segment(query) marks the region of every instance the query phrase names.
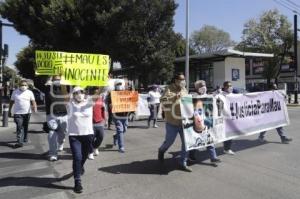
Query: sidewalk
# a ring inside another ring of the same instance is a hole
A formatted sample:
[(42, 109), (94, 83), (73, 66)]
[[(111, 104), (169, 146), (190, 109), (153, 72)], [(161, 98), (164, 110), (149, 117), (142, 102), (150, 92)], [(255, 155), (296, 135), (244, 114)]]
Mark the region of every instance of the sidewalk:
[(0, 133), (9, 131), (10, 129), (15, 128), (15, 124), (13, 118), (10, 118), (9, 116), (8, 121), (8, 127), (3, 127), (3, 123), (2, 114), (0, 117)]

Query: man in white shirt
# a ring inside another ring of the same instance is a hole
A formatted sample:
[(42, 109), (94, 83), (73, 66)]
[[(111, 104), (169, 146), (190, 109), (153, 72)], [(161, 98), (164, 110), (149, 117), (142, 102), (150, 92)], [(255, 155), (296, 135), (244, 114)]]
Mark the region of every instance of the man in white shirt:
[(28, 142), (28, 136), (27, 138), (29, 119), (30, 121), (31, 111), (36, 112), (37, 108), (37, 107), (34, 96), (32, 91), (28, 90), (28, 84), (26, 80), (21, 80), (19, 86), (19, 88), (13, 91), (11, 98), (10, 105), (10, 112), (14, 104), (14, 108), (13, 112), (14, 116), (14, 120), (16, 124), (17, 142), (15, 145), (15, 149), (16, 148), (22, 147), (24, 143)]
[(148, 96), (148, 100), (150, 112), (150, 115), (148, 119), (148, 128), (150, 128), (150, 123), (152, 119), (153, 121), (153, 128), (158, 128), (157, 123), (156, 125), (157, 119), (157, 117), (160, 105), (160, 99), (161, 95), (159, 91), (159, 89), (157, 85), (153, 85), (151, 90), (149, 91)]

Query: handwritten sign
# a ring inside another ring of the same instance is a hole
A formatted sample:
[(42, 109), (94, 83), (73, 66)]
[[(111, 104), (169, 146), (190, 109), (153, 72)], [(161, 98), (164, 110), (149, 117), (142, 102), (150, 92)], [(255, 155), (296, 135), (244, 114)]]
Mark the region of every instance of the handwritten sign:
[(108, 83), (109, 61), (109, 55), (94, 54), (76, 53), (71, 53), (55, 51), (36, 51), (36, 75), (61, 75), (61, 84), (69, 85), (92, 86), (106, 86)]
[(138, 92), (136, 91), (113, 91), (111, 92), (112, 104), (112, 113), (129, 112), (135, 112), (138, 104)]

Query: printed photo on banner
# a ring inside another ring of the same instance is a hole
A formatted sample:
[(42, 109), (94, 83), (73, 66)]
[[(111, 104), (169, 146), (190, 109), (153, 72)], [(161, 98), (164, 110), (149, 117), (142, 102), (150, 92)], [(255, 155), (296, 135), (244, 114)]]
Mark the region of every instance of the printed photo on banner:
[(194, 96), (188, 95), (190, 96), (183, 97), (181, 101), (181, 111), (184, 136), (186, 146), (186, 150), (190, 150), (205, 147), (214, 143), (213, 128), (213, 97), (200, 97)]
[(61, 75), (61, 84), (70, 85), (79, 85), (83, 87), (88, 86), (107, 86), (108, 82), (108, 76), (110, 60), (108, 55), (97, 54), (75, 53), (64, 52), (54, 51), (42, 51), (36, 50), (36, 75)]
[(111, 91), (112, 107), (112, 113), (132, 112), (135, 112), (137, 108), (138, 104), (138, 98), (139, 100), (138, 92), (136, 91)]

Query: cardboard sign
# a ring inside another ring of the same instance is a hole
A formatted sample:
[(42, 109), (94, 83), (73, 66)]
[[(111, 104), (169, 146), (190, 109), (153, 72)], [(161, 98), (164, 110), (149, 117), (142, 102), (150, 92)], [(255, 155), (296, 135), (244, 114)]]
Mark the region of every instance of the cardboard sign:
[(89, 86), (107, 86), (108, 82), (109, 62), (109, 55), (94, 54), (76, 53), (71, 53), (55, 51), (36, 51), (36, 75), (61, 75), (61, 84), (70, 85), (79, 85), (84, 87)]
[(138, 92), (136, 91), (113, 91), (111, 92), (112, 106), (112, 113), (131, 112), (135, 112), (138, 104)]

